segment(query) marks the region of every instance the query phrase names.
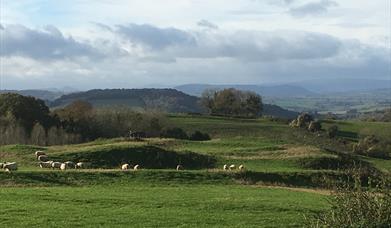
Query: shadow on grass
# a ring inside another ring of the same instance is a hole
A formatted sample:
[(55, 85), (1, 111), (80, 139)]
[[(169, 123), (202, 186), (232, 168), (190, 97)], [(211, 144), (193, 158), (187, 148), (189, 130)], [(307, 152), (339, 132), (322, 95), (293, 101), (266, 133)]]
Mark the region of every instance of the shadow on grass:
[(216, 166), (216, 159), (211, 156), (190, 152), (182, 152), (180, 153), (172, 151), (168, 151), (158, 147), (152, 146), (142, 146), (144, 147), (122, 148), (111, 148), (88, 152), (68, 153), (56, 156), (52, 158), (61, 161), (66, 161), (68, 160), (77, 162), (81, 161), (90, 164), (92, 168), (119, 168), (121, 164), (128, 163), (131, 165), (139, 164), (143, 168), (159, 169), (174, 168), (179, 164), (180, 164), (187, 169), (192, 169), (211, 168)]

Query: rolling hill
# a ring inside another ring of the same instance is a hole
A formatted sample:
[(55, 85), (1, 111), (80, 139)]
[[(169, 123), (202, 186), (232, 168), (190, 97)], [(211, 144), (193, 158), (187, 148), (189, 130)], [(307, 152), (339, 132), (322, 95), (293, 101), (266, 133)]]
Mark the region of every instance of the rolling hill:
[[(199, 97), (189, 95), (174, 89), (106, 89), (104, 90), (93, 90), (64, 95), (50, 104), (52, 108), (57, 108), (66, 106), (76, 100), (84, 100), (96, 107), (101, 107), (124, 106), (139, 109), (151, 109), (174, 113), (202, 113), (205, 111), (199, 104)], [(275, 105), (264, 104), (264, 108), (263, 115), (273, 116), (283, 118), (293, 118), (297, 116), (297, 113), (292, 111), (287, 110)]]

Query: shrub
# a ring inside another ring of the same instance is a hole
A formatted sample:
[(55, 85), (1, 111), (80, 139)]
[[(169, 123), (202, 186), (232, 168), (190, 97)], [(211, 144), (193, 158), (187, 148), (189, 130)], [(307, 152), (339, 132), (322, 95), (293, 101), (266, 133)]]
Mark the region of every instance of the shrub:
[(390, 227), (391, 223), (391, 196), (390, 180), (389, 176), (386, 181), (384, 179), (382, 184), (378, 185), (374, 188), (364, 189), (358, 177), (354, 186), (355, 187), (347, 185), (337, 189), (333, 194), (330, 202), (331, 206), (330, 210), (324, 213), (318, 215), (308, 221), (310, 227), (333, 227), (337, 228), (342, 227)]
[(339, 129), (337, 125), (333, 125), (329, 127), (328, 127), (327, 131), (327, 135), (331, 138), (335, 138), (337, 136), (338, 132)]
[(161, 137), (166, 138), (184, 139), (188, 139), (189, 138), (187, 134), (183, 129), (176, 127), (172, 128), (170, 128), (165, 130), (161, 133)]
[(359, 140), (359, 142), (353, 146), (353, 151), (354, 153), (366, 156), (380, 158), (389, 158), (391, 150), (391, 147), (389, 143), (381, 141), (371, 134), (370, 136), (366, 136), (365, 138)]
[(206, 141), (211, 139), (209, 135), (207, 133), (203, 133), (199, 131), (195, 131), (189, 138), (190, 140), (197, 141)]

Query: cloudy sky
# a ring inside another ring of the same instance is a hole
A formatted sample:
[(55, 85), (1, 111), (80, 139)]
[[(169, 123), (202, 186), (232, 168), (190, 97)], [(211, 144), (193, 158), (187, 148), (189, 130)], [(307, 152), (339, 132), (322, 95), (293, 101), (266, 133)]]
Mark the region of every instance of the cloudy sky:
[(237, 0), (233, 1), (221, 0), (37, 0), (0, 0), (0, 85), (1, 89), (51, 88), (72, 87), (78, 89), (103, 88), (124, 88), (179, 85), (189, 83), (259, 84), (282, 83), (316, 79), (355, 78), (390, 79), (390, 35), (391, 11), (390, 0)]

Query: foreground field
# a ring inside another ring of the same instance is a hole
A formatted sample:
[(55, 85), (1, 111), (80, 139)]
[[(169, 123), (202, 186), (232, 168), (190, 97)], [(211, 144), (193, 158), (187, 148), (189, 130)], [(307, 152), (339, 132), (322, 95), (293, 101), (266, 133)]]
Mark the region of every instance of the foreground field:
[(124, 178), (117, 182), (112, 183), (90, 184), (68, 187), (64, 186), (46, 187), (17, 187), (1, 188), (0, 224), (4, 226), (34, 226), (49, 227), (82, 226), (95, 227), (99, 226), (112, 227), (214, 227), (301, 227), (304, 223), (304, 217), (323, 210), (327, 209), (326, 197), (320, 194), (293, 191), (289, 190), (240, 185), (224, 180), (199, 180), (193, 184), (191, 178), (179, 178), (169, 181), (140, 179), (131, 175), (130, 178)]

